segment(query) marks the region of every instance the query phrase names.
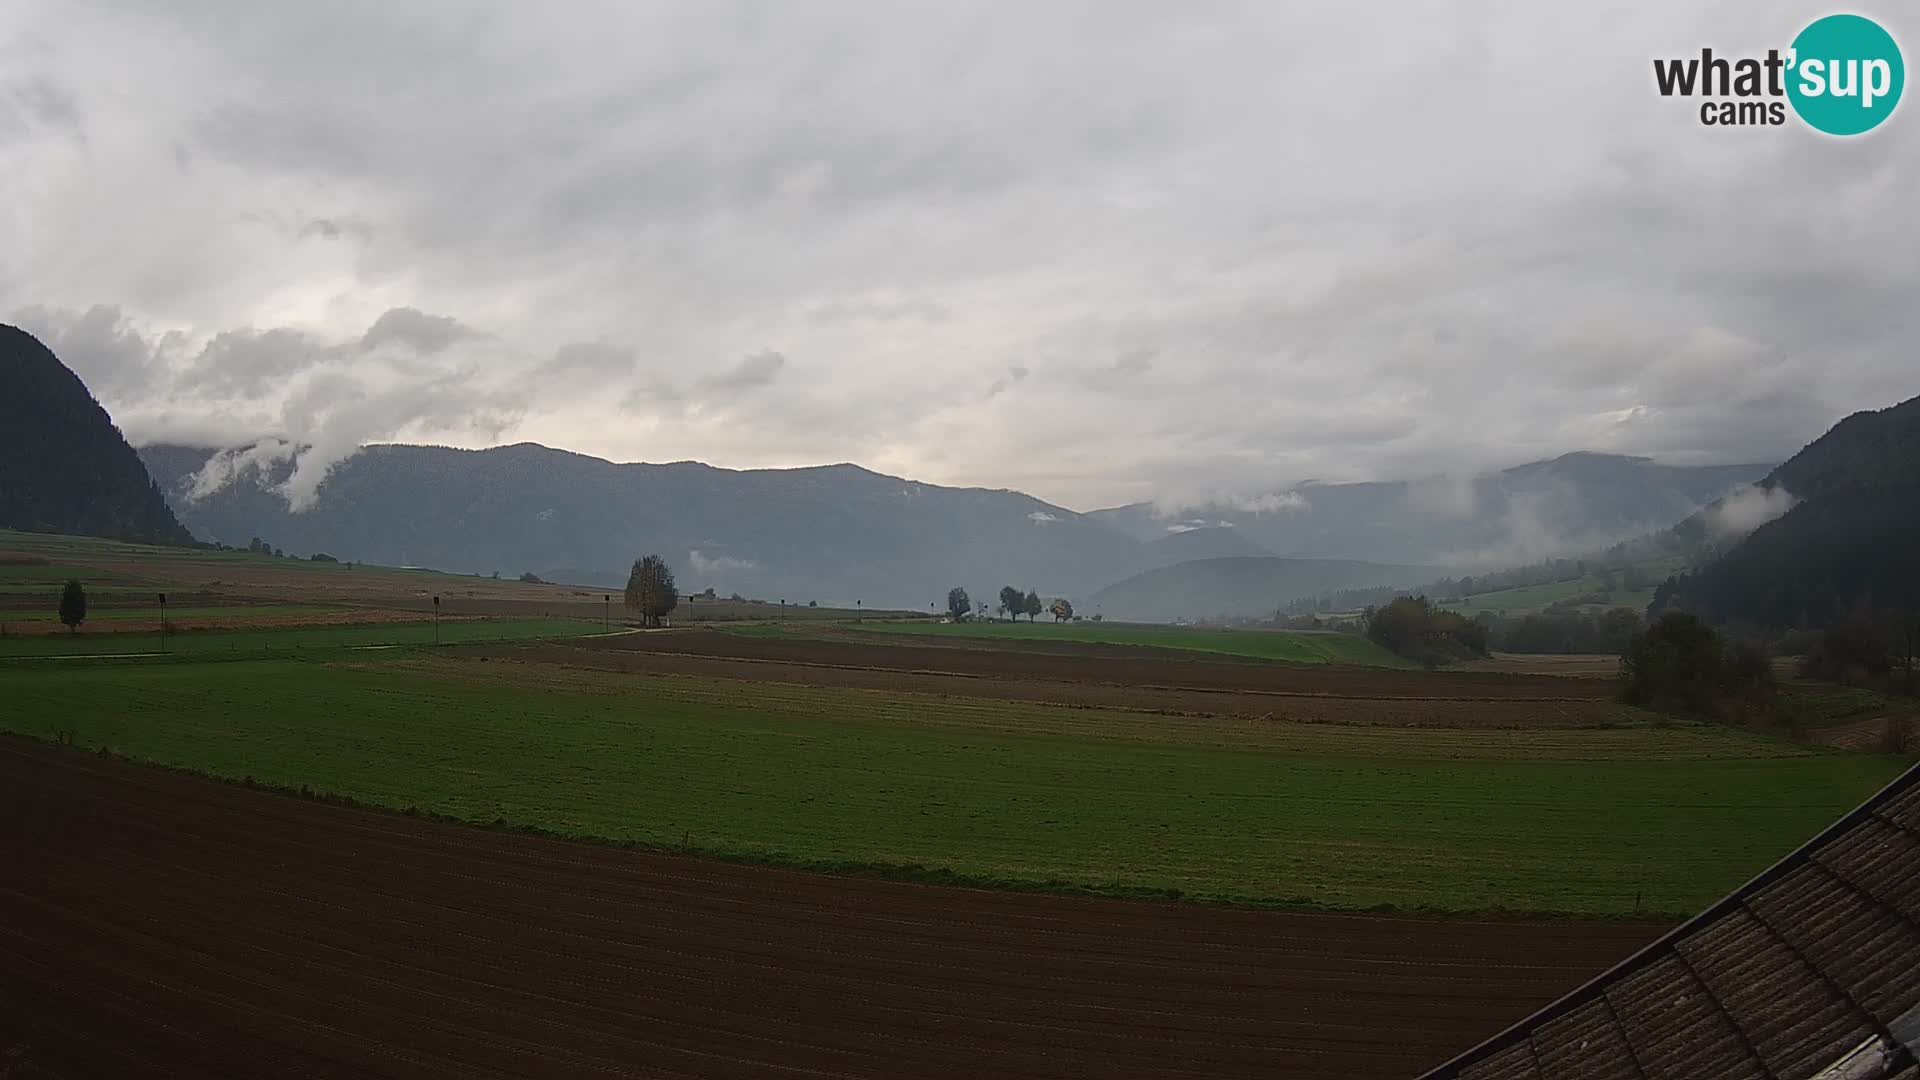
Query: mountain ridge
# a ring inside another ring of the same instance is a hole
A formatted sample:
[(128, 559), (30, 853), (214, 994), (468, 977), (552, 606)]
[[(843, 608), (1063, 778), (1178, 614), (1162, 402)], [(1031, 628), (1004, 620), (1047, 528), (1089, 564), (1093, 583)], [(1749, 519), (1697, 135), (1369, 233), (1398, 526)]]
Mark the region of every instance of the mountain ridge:
[[(1920, 537), (1920, 396), (1882, 409), (1859, 411), (1844, 418), (1756, 484), (1752, 507), (1717, 502), (1676, 526), (1675, 534), (1713, 553), (1694, 572), (1664, 582), (1652, 607), (1690, 609), (1717, 621), (1776, 628), (1821, 626), (1863, 609), (1920, 611), (1920, 579), (1911, 566), (1914, 537)], [(1728, 518), (1744, 527), (1723, 538), (1718, 523)]]
[(30, 332), (0, 323), (0, 415), (0, 526), (28, 531), (76, 534), (150, 543), (191, 544), (192, 536), (176, 519), (139, 456), (80, 378)]

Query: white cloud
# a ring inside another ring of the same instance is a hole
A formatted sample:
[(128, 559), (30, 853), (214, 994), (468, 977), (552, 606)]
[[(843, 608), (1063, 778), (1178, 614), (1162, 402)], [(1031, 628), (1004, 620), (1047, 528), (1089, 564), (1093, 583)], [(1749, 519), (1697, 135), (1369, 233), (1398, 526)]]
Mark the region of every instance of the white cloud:
[(235, 482), (252, 474), (262, 479), (269, 475), (273, 467), (294, 460), (298, 447), (279, 439), (268, 438), (251, 447), (225, 449), (211, 457), (201, 469), (190, 478), (184, 497), (189, 504), (224, 490)]
[(1706, 511), (1706, 520), (1713, 531), (1722, 537), (1742, 536), (1787, 513), (1798, 501), (1784, 486), (1764, 487), (1751, 484), (1725, 497)]
[[(1253, 494), (1200, 491), (1161, 496), (1152, 500), (1154, 513), (1160, 518), (1173, 518), (1196, 511), (1227, 511), (1258, 515), (1288, 512), (1307, 509), (1310, 505), (1307, 497), (1296, 491), (1276, 492)], [(1204, 527), (1211, 524), (1203, 519), (1187, 523), (1195, 527)]]
[(759, 565), (757, 561), (721, 555), (710, 557), (697, 549), (688, 552), (688, 565), (693, 574), (701, 579), (712, 578), (724, 578), (727, 574), (756, 569)]

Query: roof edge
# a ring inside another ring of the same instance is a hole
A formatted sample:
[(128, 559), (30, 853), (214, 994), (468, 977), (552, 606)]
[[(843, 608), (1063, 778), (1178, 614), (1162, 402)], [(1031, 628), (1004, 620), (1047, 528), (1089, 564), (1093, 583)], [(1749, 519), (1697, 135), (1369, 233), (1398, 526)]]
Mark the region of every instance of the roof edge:
[(1745, 899), (1783, 877), (1806, 862), (1811, 855), (1866, 818), (1885, 803), (1920, 784), (1920, 764), (1914, 765), (1832, 824), (1720, 900), (1568, 994), (1552, 1002), (1490, 1038), (1419, 1076), (1417, 1080), (1456, 1080), (1465, 1069), (1515, 1045), (1543, 1023), (1598, 998), (1608, 986), (1648, 966), (1679, 942), (1738, 907)]

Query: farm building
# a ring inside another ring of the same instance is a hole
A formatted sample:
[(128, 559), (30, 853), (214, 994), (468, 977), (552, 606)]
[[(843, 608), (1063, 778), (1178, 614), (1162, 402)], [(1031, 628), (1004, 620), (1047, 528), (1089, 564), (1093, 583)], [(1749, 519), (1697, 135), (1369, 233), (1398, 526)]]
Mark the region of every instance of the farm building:
[(1920, 766), (1915, 767), (1804, 846), (1709, 909), (1568, 996), (1422, 1078), (1426, 1080), (1531, 1080), (1569, 1076), (1603, 1078), (1762, 1078), (1772, 1080), (1916, 1080), (1920, 1055)]

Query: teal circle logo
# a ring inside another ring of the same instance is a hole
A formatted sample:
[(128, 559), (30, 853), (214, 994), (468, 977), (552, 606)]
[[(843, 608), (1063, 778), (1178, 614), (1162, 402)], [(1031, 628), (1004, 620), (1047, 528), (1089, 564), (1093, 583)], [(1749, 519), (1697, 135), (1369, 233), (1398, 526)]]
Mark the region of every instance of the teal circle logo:
[(1897, 107), (1904, 85), (1904, 63), (1899, 47), (1891, 35), (1873, 20), (1854, 14), (1836, 14), (1820, 18), (1803, 29), (1793, 41), (1787, 94), (1796, 113), (1813, 128), (1830, 135), (1847, 136), (1868, 132), (1886, 119)]

